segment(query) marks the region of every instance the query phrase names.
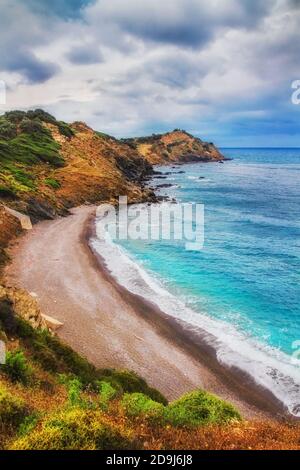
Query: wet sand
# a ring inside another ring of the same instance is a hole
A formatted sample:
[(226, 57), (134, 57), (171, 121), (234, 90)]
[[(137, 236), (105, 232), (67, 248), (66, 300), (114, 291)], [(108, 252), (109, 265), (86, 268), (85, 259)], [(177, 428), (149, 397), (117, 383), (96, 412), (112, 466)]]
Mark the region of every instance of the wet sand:
[(94, 231), (95, 206), (83, 206), (73, 210), (69, 217), (38, 223), (32, 230), (18, 240), (11, 251), (13, 261), (6, 269), (7, 284), (24, 288), (36, 296), (43, 313), (53, 317), (65, 325), (57, 333), (64, 341), (98, 367), (103, 368), (113, 367), (133, 370), (147, 380), (150, 385), (158, 389), (170, 400), (177, 398), (185, 392), (198, 388), (203, 388), (220, 396), (234, 403), (245, 417), (273, 418), (282, 416), (283, 411), (280, 405), (271, 394), (256, 386), (244, 375), (237, 371), (227, 369), (220, 365), (216, 359), (213, 350), (209, 349), (201, 339), (201, 334), (193, 333), (181, 323), (171, 318), (140, 297), (130, 293), (113, 279), (107, 270), (100, 256), (92, 252), (88, 242)]

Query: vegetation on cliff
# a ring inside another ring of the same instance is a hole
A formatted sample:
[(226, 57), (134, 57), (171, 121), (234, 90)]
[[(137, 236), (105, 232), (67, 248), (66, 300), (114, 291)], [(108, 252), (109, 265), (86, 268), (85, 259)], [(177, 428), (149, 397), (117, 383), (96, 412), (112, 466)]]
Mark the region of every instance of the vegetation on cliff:
[(215, 396), (201, 390), (196, 390), (171, 403), (133, 372), (108, 369), (98, 370), (47, 330), (33, 327), (30, 323), (16, 315), (10, 299), (2, 297), (0, 304), (0, 334), (7, 347), (7, 364), (0, 366), (0, 449), (34, 450), (71, 449), (91, 450), (96, 449), (216, 449), (295, 449), (300, 447), (299, 427), (294, 425), (244, 421), (234, 407)]

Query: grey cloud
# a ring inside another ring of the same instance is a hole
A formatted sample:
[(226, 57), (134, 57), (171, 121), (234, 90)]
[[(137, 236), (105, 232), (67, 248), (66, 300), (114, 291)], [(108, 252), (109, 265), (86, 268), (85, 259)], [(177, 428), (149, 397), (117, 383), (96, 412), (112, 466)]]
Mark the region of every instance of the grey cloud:
[(0, 10), (0, 37), (1, 45), (0, 70), (19, 73), (27, 82), (33, 84), (38, 83), (42, 83), (50, 79), (60, 71), (60, 67), (51, 61), (40, 59), (35, 52), (35, 48), (50, 42), (54, 35), (51, 23), (47, 22), (47, 27), (46, 29), (45, 19), (38, 18), (29, 11), (26, 5), (22, 4), (17, 0), (2, 0)]
[(72, 63), (78, 65), (85, 65), (94, 64), (98, 63), (103, 62), (103, 57), (101, 53), (97, 47), (93, 43), (88, 45), (73, 47), (66, 55), (67, 59)]
[(271, 10), (277, 0), (267, 0), (263, 2), (256, 0), (240, 2), (239, 0), (229, 0), (209, 3), (203, 0), (158, 0), (149, 1), (145, 0), (116, 0), (112, 2), (108, 0), (100, 0), (95, 6), (89, 9), (90, 19), (94, 18), (96, 22), (103, 21), (106, 25), (110, 23), (119, 27), (121, 31), (131, 34), (143, 40), (148, 40), (161, 43), (169, 43), (186, 46), (203, 46), (212, 39), (220, 28), (252, 28), (262, 20)]
[(171, 54), (167, 54), (155, 60), (151, 60), (146, 64), (145, 69), (151, 78), (155, 81), (170, 87), (183, 88), (194, 85), (199, 85), (200, 81), (207, 72), (207, 69), (203, 67), (196, 57), (188, 57), (184, 54), (178, 51), (177, 53)]
[(3, 64), (2, 62), (2, 68), (8, 71), (17, 72), (21, 73), (30, 83), (42, 83), (48, 80), (58, 73), (60, 69), (56, 64), (49, 62), (39, 60), (34, 54), (27, 50), (22, 51), (10, 56)]

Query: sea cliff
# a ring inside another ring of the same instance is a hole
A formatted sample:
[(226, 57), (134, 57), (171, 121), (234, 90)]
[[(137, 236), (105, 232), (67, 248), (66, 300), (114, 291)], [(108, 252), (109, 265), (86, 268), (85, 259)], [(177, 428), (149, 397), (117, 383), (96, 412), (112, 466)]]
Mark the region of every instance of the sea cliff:
[(11, 111), (0, 117), (0, 207), (1, 224), (0, 245), (0, 264), (5, 262), (6, 257), (5, 248), (13, 237), (21, 231), (19, 223), (6, 211), (4, 205), (29, 216), (33, 223), (45, 219), (52, 219), (59, 215), (66, 215), (70, 208), (86, 203), (96, 203), (106, 201), (115, 202), (119, 195), (127, 195), (130, 203), (156, 200), (155, 193), (144, 185), (145, 179), (153, 173), (153, 165), (189, 161), (221, 161), (225, 158), (212, 143), (206, 143), (184, 131), (176, 130), (165, 134), (133, 139), (120, 140), (92, 129), (81, 121), (70, 124), (57, 120), (43, 110), (25, 111)]

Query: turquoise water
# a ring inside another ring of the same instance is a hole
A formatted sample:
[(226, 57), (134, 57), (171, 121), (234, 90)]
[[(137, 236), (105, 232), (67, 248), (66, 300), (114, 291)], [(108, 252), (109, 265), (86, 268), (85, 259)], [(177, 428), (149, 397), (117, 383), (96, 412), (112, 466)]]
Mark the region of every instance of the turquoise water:
[[(177, 168), (163, 167), (159, 168), (163, 173), (172, 172), (166, 178), (155, 182), (175, 184), (170, 188), (161, 190), (161, 194), (166, 194), (180, 202), (205, 203), (205, 243), (202, 251), (186, 251), (184, 242), (172, 241), (134, 241), (122, 242), (123, 256), (128, 255), (132, 263), (136, 262), (139, 268), (139, 274), (127, 269), (127, 286), (143, 295), (137, 278), (138, 274), (150, 285), (160, 299), (159, 304), (163, 304), (170, 294), (182, 301), (181, 307), (172, 307), (176, 315), (195, 324), (198, 314), (199, 324), (227, 344), (227, 349), (219, 347), (219, 359), (228, 365), (240, 365), (250, 371), (261, 384), (273, 389), (276, 396), (284, 401), (296, 415), (300, 410), (300, 377), (299, 362), (293, 355), (300, 347), (296, 342), (300, 339), (300, 149), (223, 149), (223, 154), (234, 159), (223, 164), (188, 164)], [(177, 174), (180, 169), (185, 174)]]

